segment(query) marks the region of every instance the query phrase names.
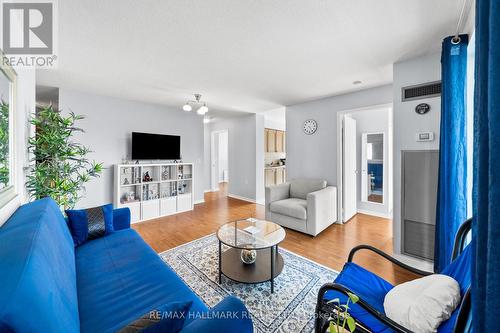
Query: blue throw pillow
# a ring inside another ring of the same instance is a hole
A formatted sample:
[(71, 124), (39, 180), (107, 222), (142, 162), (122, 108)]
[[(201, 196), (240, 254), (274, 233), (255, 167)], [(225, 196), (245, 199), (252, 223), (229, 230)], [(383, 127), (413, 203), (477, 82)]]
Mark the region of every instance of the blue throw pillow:
[(85, 209), (77, 210), (67, 210), (65, 211), (68, 217), (68, 225), (73, 238), (75, 247), (84, 243), (88, 240), (95, 239), (114, 232), (113, 223), (113, 208), (112, 204), (107, 204), (107, 205)]
[(118, 333), (135, 333), (139, 332), (144, 333), (177, 333), (183, 328), (187, 313), (192, 305), (192, 301), (186, 302), (173, 302), (167, 303), (152, 310), (145, 314), (141, 317), (120, 330)]

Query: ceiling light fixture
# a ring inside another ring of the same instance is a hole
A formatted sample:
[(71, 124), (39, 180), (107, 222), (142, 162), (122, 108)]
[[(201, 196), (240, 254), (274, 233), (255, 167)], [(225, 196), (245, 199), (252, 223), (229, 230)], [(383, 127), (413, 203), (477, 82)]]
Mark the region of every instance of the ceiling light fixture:
[(190, 100), (185, 103), (182, 108), (184, 111), (188, 112), (193, 110), (193, 106), (198, 106), (199, 104), (199, 109), (198, 107), (197, 112), (199, 115), (204, 115), (208, 112), (208, 108), (205, 102), (201, 102), (201, 94), (194, 94), (195, 100)]
[(203, 123), (206, 124), (210, 123), (211, 122), (211, 118), (209, 117), (204, 117), (203, 119)]
[(205, 115), (208, 111), (208, 107), (205, 105), (201, 106), (197, 111), (197, 113), (200, 115)]
[(352, 84), (355, 85), (359, 85), (363, 82), (359, 80), (355, 80), (357, 81), (353, 81)]

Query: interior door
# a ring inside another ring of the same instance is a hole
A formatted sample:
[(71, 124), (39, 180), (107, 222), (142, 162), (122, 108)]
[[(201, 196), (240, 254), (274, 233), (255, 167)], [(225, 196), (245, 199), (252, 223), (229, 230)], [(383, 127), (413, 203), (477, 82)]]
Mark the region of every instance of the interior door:
[(356, 145), (356, 120), (347, 115), (344, 117), (343, 146), (343, 181), (342, 185), (343, 191), (343, 205), (344, 210), (343, 221), (347, 221), (353, 217), (357, 212), (357, 160), (356, 156), (357, 152)]

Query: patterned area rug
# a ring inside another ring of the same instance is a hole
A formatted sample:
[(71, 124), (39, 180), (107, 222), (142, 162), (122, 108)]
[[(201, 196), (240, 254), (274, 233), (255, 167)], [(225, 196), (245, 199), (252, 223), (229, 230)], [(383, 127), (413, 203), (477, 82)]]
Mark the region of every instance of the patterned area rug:
[(251, 313), (253, 319), (255, 332), (312, 332), (314, 328), (314, 315), (317, 293), (320, 287), (325, 283), (333, 281), (338, 273), (332, 270), (279, 247), (279, 252), (282, 256), (285, 264), (282, 272), (275, 280), (275, 289), (273, 294), (270, 293), (270, 282), (250, 285), (250, 284), (237, 283), (222, 276), (222, 286), (218, 282), (218, 244), (217, 237), (213, 234), (169, 250), (160, 254), (163, 260), (173, 268), (176, 272), (209, 307), (213, 307), (225, 297), (229, 295), (235, 295), (243, 301)]

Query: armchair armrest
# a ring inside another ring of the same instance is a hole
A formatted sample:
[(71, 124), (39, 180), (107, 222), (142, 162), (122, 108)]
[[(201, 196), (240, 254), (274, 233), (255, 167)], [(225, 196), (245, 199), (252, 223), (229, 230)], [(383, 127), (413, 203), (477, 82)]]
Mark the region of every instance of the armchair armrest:
[[(329, 312), (330, 307), (324, 299), (325, 293), (331, 290), (339, 292), (347, 296), (348, 298), (348, 293), (356, 294), (340, 284), (334, 283), (326, 283), (319, 289), (315, 313), (315, 333), (325, 333), (328, 326), (328, 318), (330, 314)], [(373, 307), (360, 297), (356, 304), (365, 310), (378, 320), (386, 325), (397, 333), (413, 333), (413, 332), (395, 322)], [(363, 323), (357, 323), (357, 327), (356, 332), (371, 332), (363, 327)]]
[(307, 203), (307, 229), (309, 234), (315, 236), (337, 220), (337, 189), (333, 186), (329, 186), (317, 191), (308, 193), (306, 197)]
[(250, 312), (249, 313), (244, 304), (237, 298), (233, 296), (228, 296), (205, 314), (198, 317), (181, 330), (182, 333), (208, 332), (229, 333), (237, 332), (240, 333), (253, 333), (253, 325)]
[(352, 262), (355, 254), (357, 252), (360, 250), (368, 250), (373, 252), (377, 254), (387, 260), (406, 270), (418, 275), (425, 276), (433, 274), (432, 272), (423, 271), (410, 266), (398, 260), (384, 252), (372, 246), (368, 245), (360, 245), (353, 248), (350, 252), (348, 258), (348, 262)]
[(272, 185), (265, 188), (265, 200), (266, 204), (270, 204), (272, 202), (281, 200), (288, 199), (290, 194), (290, 184), (288, 183), (282, 183), (284, 184)]
[(115, 231), (130, 228), (131, 219), (131, 215), (130, 210), (127, 206), (123, 208), (113, 209), (113, 226)]

